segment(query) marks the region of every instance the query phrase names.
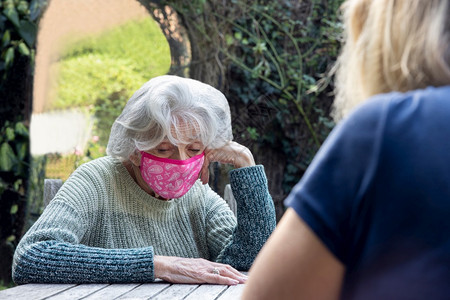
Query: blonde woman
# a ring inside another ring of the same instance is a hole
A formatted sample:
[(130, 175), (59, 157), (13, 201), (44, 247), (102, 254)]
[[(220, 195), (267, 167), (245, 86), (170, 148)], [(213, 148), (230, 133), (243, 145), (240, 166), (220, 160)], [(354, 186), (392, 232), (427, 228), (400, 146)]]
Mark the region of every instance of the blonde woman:
[(450, 2), (446, 0), (349, 0), (344, 5), (346, 42), (340, 57), (334, 115), (337, 120), (341, 120), (325, 142), (304, 176), (286, 200), (287, 212), (258, 256), (251, 270), (244, 294), (243, 299), (448, 299), (450, 294), (450, 44)]

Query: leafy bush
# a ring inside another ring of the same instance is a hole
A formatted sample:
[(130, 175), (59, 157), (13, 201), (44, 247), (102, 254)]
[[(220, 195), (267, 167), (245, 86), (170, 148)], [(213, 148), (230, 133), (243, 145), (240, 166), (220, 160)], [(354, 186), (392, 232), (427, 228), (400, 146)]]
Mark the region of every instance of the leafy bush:
[[(228, 48), (223, 52), (231, 61), (229, 76), (231, 78), (229, 98), (238, 106), (246, 107), (249, 114), (257, 107), (259, 111), (264, 110), (265, 114), (253, 115), (243, 127), (238, 124), (235, 129), (241, 133), (236, 135), (255, 141), (259, 148), (271, 147), (284, 154), (286, 161), (283, 183), (284, 189), (287, 193), (303, 174), (320, 146), (334, 125), (328, 114), (332, 99), (332, 80), (328, 74), (340, 49), (340, 36), (342, 29), (337, 12), (342, 0), (326, 1), (312, 0), (298, 3), (287, 1), (274, 1), (254, 2), (250, 4), (246, 1), (233, 1), (242, 12), (237, 18), (227, 21), (233, 25), (232, 33), (226, 36)], [(231, 84), (237, 82), (246, 84)]]
[(82, 56), (90, 53), (101, 54), (114, 58), (122, 59), (127, 58), (131, 63), (132, 68), (145, 77), (149, 78), (166, 73), (170, 66), (170, 53), (167, 41), (157, 23), (149, 17), (142, 20), (131, 21), (105, 32), (99, 36), (93, 36), (84, 38), (66, 47), (61, 59), (64, 60), (69, 58)]
[(26, 192), (29, 169), (29, 134), (27, 129), (22, 122), (11, 123), (7, 121), (0, 130), (0, 232), (0, 255), (1, 274), (0, 279), (6, 283), (10, 282), (11, 276), (11, 262), (15, 247), (21, 237), (24, 224), (25, 209), (26, 203)]
[(124, 58), (115, 58), (103, 54), (91, 53), (80, 56), (72, 57), (62, 60), (57, 66), (59, 70), (58, 81), (55, 98), (52, 104), (52, 109), (63, 109), (81, 107), (92, 107), (100, 100), (106, 103), (109, 99), (110, 95), (121, 93), (130, 94), (133, 90), (141, 85), (145, 80), (144, 76), (133, 69), (133, 63), (130, 59)]

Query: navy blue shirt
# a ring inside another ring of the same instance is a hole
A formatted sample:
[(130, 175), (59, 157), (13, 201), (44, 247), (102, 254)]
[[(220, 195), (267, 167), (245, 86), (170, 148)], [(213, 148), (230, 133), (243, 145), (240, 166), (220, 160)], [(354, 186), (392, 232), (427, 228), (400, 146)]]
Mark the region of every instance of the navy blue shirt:
[(292, 207), (331, 251), (346, 267), (342, 298), (349, 299), (450, 299), (450, 86), (413, 91), (406, 93), (390, 93), (376, 96), (366, 102), (347, 118), (336, 126), (319, 151), (305, 174), (286, 200), (286, 205)]

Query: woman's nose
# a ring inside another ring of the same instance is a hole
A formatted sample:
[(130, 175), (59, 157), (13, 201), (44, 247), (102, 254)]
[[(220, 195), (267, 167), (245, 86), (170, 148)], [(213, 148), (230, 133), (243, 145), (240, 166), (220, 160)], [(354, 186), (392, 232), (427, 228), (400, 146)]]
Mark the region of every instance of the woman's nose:
[(185, 150), (184, 152), (184, 149), (181, 149), (179, 148), (174, 152), (174, 156), (173, 154), (172, 159), (181, 160), (185, 160), (189, 158)]

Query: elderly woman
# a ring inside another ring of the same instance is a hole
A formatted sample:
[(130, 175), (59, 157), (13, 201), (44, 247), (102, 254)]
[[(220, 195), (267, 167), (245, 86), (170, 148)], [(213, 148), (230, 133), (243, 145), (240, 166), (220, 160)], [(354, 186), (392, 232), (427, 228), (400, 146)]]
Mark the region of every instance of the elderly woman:
[(242, 299), (450, 299), (450, 293), (450, 89), (450, 0), (346, 0), (344, 8), (346, 40), (341, 57), (337, 83), (338, 91), (335, 101), (335, 117), (344, 117), (327, 139), (305, 174), (285, 202), (289, 208), (252, 267)]
[[(21, 240), (15, 253), (13, 265), (13, 279), (17, 284), (29, 283), (150, 282), (157, 278), (176, 283), (212, 283), (232, 285), (245, 282), (246, 277), (235, 269), (248, 270), (257, 254), (276, 225), (273, 203), (269, 194), (263, 166), (255, 164), (252, 154), (246, 147), (232, 141), (231, 121), (228, 103), (223, 94), (210, 86), (194, 80), (167, 75), (152, 79), (133, 95), (112, 127), (106, 156), (82, 165), (67, 180), (38, 220)], [(237, 219), (223, 199), (208, 186), (208, 166), (211, 162), (230, 163), (236, 168), (230, 172), (230, 183), (237, 205)]]

